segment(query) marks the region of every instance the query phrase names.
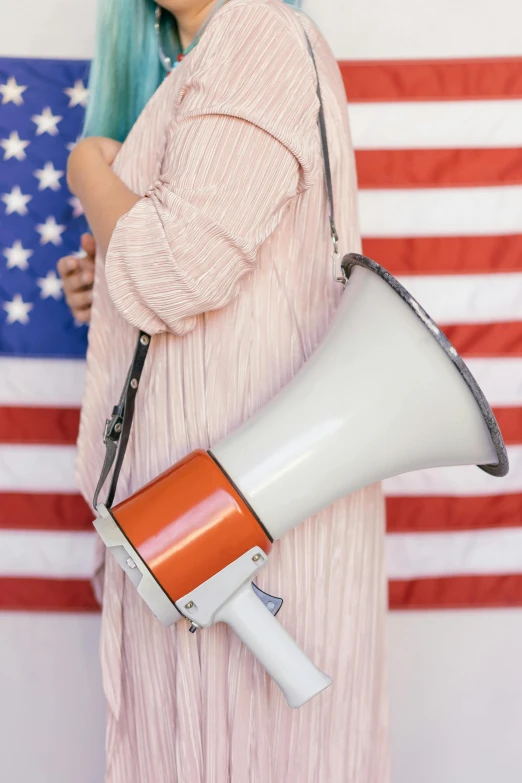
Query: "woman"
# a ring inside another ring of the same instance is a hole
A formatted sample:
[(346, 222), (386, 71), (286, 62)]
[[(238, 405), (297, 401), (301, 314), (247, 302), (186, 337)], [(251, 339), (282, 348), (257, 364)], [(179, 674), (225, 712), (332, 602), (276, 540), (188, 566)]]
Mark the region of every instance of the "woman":
[[(170, 45), (190, 50), (169, 75), (151, 90), (159, 56), (150, 46), (155, 7), (147, 0), (105, 1), (85, 134), (69, 159), (68, 183), (83, 205), (97, 245), (85, 394), (78, 447), (77, 478), (86, 499), (91, 500), (103, 460), (102, 430), (105, 418), (118, 398), (132, 355), (138, 327), (154, 335), (139, 390), (132, 434), (115, 501), (122, 500), (194, 448), (207, 448), (250, 416), (287, 383), (324, 335), (342, 291), (331, 276), (329, 227), (323, 164), (317, 121), (316, 77), (303, 33), (305, 27), (316, 56), (325, 107), (342, 252), (358, 249), (356, 184), (343, 85), (334, 55), (311, 21), (280, 0), (166, 0), (160, 4), (174, 21)], [(154, 617), (110, 556), (105, 565), (101, 654), (108, 712), (106, 781), (120, 783), (386, 783), (388, 772), (387, 719), (384, 667), (385, 623), (385, 580), (383, 564), (383, 504), (380, 488), (374, 485), (330, 507), (278, 542), (268, 566), (260, 573), (259, 586), (286, 599), (280, 620), (317, 665), (333, 677), (334, 685), (298, 711), (290, 711), (278, 689), (234, 634), (221, 624), (192, 636), (183, 622), (166, 630)], [(66, 292), (77, 317), (89, 318), (89, 291), (62, 258)], [(143, 106), (144, 83), (153, 97)]]

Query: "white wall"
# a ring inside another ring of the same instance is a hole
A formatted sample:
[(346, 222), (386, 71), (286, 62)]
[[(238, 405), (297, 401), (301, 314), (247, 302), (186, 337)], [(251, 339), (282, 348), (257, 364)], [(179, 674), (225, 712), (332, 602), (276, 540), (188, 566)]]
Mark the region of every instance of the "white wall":
[(491, 611), (473, 611), (394, 613), (389, 618), (391, 692), (392, 708), (392, 783), (521, 783), (522, 772), (522, 610), (495, 610)]
[(98, 663), (99, 616), (91, 616), (0, 613), (0, 780), (4, 783), (102, 783), (104, 763), (103, 756), (105, 710)]
[[(391, 614), (389, 621), (392, 721), (393, 783), (521, 783), (522, 771), (522, 610)], [(6, 783), (103, 783), (103, 736), (104, 708), (98, 662), (98, 640), (99, 618), (89, 616), (0, 614), (0, 779)]]
[[(425, 0), (304, 0), (303, 8), (317, 23), (328, 38), (336, 55), (342, 59), (427, 58), (520, 55), (522, 50), (520, 27), (522, 13), (521, 0), (437, 0), (429, 3)], [(28, 0), (13, 2), (2, 1), (0, 28), (0, 55), (17, 56), (71, 58), (89, 58), (92, 54), (96, 0)]]
[(328, 39), (337, 57), (341, 59), (414, 59), (454, 57), (519, 56), (522, 51), (520, 28), (522, 9), (520, 0), (429, 0), (304, 0), (303, 9), (314, 19)]

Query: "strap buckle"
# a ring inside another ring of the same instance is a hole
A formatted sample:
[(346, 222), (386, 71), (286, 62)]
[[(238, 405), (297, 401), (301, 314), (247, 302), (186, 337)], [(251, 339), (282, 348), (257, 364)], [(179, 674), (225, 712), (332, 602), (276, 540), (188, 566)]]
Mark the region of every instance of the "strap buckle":
[(331, 235), (333, 247), (332, 257), (332, 272), (334, 281), (345, 285), (347, 281), (346, 275), (340, 263), (339, 240), (335, 224), (331, 219)]
[(118, 406), (114, 406), (111, 417), (106, 420), (103, 435), (103, 443), (106, 444), (108, 440), (115, 442), (117, 442), (121, 434), (123, 421), (123, 416)]

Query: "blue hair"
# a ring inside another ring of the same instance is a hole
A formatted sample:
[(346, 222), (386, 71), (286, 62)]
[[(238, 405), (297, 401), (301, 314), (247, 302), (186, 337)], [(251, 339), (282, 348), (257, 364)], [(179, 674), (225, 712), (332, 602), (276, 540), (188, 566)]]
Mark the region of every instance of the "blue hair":
[[(155, 24), (155, 11), (156, 3), (152, 0), (102, 0), (98, 4), (98, 11), (95, 50), (88, 81), (89, 97), (83, 128), (82, 137), (95, 135), (108, 137), (123, 142), (145, 105), (164, 79), (166, 72), (159, 58)], [(163, 49), (174, 62), (181, 51), (176, 21), (173, 15), (163, 9), (161, 26)], [(284, 0), (288, 5), (299, 8), (302, 0)], [(170, 41), (167, 48), (164, 41)]]

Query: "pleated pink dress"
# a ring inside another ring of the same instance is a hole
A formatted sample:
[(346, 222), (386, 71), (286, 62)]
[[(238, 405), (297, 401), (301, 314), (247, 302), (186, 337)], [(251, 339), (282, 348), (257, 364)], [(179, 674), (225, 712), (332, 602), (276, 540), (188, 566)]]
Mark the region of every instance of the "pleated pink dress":
[[(122, 500), (193, 449), (209, 447), (248, 418), (288, 382), (324, 335), (343, 289), (332, 280), (326, 194), (317, 117), (316, 77), (301, 27), (304, 23), (315, 52), (322, 85), (331, 157), (341, 252), (359, 250), (354, 158), (350, 140), (344, 87), (333, 52), (312, 22), (277, 0), (230, 0), (213, 17), (199, 43), (158, 88), (133, 127), (112, 166), (127, 186), (144, 197), (118, 221), (105, 258), (98, 255), (77, 463), (77, 480), (90, 502), (103, 459), (102, 431), (105, 418), (118, 398), (130, 362), (139, 327), (154, 335), (137, 397), (136, 416), (116, 500)], [(387, 783), (389, 758), (385, 647), (386, 584), (383, 560), (384, 508), (379, 485), (358, 492), (323, 511), (276, 543), (268, 565), (259, 573), (258, 586), (285, 599), (278, 618), (316, 664), (334, 679), (333, 685), (298, 711), (288, 708), (279, 690), (233, 632), (221, 624), (191, 635), (184, 620), (166, 630), (145, 605), (110, 554), (104, 570), (101, 658), (108, 709), (106, 782), (113, 783)]]

